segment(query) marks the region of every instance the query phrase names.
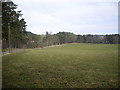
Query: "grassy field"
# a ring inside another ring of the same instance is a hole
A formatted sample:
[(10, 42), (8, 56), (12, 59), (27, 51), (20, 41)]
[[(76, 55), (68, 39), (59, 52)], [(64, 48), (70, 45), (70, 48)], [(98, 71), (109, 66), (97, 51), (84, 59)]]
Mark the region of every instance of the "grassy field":
[(21, 88), (19, 87), (26, 88), (99, 88), (114, 88), (118, 86), (118, 49), (117, 45), (113, 44), (112, 45), (108, 44), (64, 44), (66, 45), (52, 47), (41, 49), (32, 49), (10, 54), (3, 56), (3, 88), (7, 87), (16, 88)]

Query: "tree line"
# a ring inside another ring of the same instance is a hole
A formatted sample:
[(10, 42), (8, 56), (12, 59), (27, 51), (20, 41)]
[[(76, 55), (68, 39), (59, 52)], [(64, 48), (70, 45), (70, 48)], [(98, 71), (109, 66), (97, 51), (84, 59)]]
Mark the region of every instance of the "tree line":
[(26, 29), (26, 23), (24, 19), (22, 17), (21, 11), (16, 11), (17, 7), (16, 3), (15, 5), (12, 1), (8, 2), (1, 2), (2, 4), (2, 37), (3, 49), (5, 49), (9, 47), (9, 46), (12, 47), (17, 48), (19, 47), (23, 47), (24, 44), (26, 44), (26, 39), (27, 41), (26, 36), (26, 32), (27, 34)]
[(18, 5), (14, 4), (11, 0), (11, 2), (2, 2), (2, 43), (3, 49), (12, 48), (33, 48), (40, 47), (42, 48), (46, 46), (56, 45), (68, 43), (93, 43), (110, 44), (116, 44), (120, 43), (120, 36), (119, 34), (103, 35), (93, 35), (89, 34), (85, 35), (77, 35), (73, 33), (69, 32), (59, 32), (55, 34), (52, 34), (48, 32), (46, 32), (46, 35), (38, 35), (34, 34), (31, 32), (26, 31), (26, 26), (27, 26), (24, 18), (22, 18), (22, 14), (20, 13), (23, 11), (18, 11), (16, 10)]

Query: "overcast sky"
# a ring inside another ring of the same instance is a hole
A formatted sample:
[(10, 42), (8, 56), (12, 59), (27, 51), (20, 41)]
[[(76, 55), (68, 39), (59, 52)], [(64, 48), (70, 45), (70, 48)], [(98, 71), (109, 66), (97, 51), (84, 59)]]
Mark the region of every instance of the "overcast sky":
[(30, 31), (36, 34), (45, 34), (46, 32), (46, 31), (54, 33), (58, 33), (60, 31), (72, 32), (76, 34), (111, 34), (118, 33), (118, 0), (13, 0), (14, 3), (18, 5), (18, 10), (22, 10), (23, 17), (27, 23), (27, 27), (26, 30), (29, 31)]

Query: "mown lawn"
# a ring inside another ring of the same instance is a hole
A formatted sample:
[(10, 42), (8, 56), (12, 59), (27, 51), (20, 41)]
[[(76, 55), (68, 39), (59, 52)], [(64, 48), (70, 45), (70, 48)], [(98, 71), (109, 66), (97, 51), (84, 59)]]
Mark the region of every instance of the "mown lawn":
[(3, 88), (99, 88), (116, 88), (118, 85), (118, 45), (112, 44), (64, 44), (66, 45), (52, 47), (41, 49), (35, 49), (27, 50), (19, 52), (6, 55), (3, 56)]

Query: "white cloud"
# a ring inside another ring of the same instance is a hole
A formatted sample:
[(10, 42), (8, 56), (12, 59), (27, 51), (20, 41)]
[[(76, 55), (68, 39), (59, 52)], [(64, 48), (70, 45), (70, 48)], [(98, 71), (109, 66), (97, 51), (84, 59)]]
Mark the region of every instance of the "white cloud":
[(117, 5), (118, 0), (35, 0), (37, 1), (31, 0), (25, 0), (19, 1), (16, 0), (16, 2), (21, 10), (22, 10), (24, 16), (23, 16), (27, 22), (28, 26), (26, 30), (31, 31), (37, 34), (44, 33), (47, 31), (51, 32), (56, 33), (60, 31), (69, 31), (75, 33), (117, 33), (117, 19), (118, 14)]
[(21, 3), (21, 1), (24, 2), (30, 3), (29, 2), (35, 3), (33, 2), (40, 3), (64, 3), (68, 2), (66, 3), (71, 2), (118, 2), (120, 0), (34, 0), (36, 1), (32, 0), (20, 0)]

